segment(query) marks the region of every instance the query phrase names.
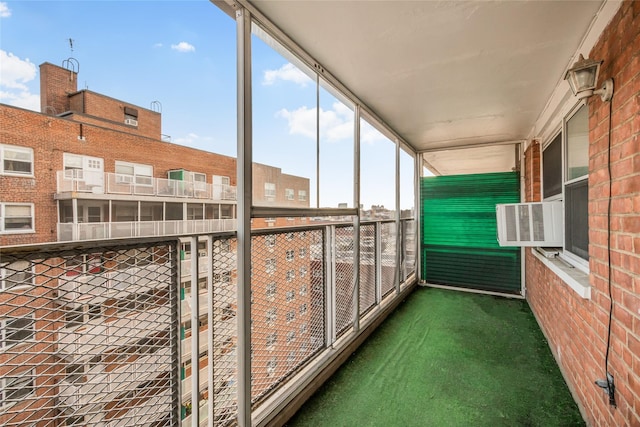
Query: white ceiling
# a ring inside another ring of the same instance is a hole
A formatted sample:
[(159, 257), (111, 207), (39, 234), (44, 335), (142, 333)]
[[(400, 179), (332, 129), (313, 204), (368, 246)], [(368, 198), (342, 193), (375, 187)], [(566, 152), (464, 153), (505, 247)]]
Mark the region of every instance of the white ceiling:
[(519, 140), (525, 139), (563, 75), (601, 6), (601, 1), (332, 1), (313, 0), (297, 1), (251, 0), (252, 4), (391, 126), (401, 136), (418, 151), (455, 146)]

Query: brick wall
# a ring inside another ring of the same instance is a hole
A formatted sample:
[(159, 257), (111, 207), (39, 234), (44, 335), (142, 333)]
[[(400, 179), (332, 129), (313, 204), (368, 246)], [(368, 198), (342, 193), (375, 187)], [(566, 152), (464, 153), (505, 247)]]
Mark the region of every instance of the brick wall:
[(166, 178), (169, 170), (182, 168), (207, 174), (207, 182), (212, 183), (212, 175), (228, 176), (232, 185), (236, 185), (236, 159), (230, 157), (169, 143), (105, 127), (87, 124), (82, 125), (83, 141), (78, 139), (81, 124), (65, 118), (58, 118), (0, 104), (0, 141), (4, 144), (29, 147), (34, 149), (34, 177), (16, 177), (0, 175), (0, 201), (35, 203), (35, 225), (36, 233), (0, 235), (0, 245), (37, 243), (57, 240), (57, 208), (54, 196), (56, 189), (56, 172), (63, 169), (63, 152), (103, 158), (105, 172), (115, 172), (115, 160), (153, 165), (154, 177)]
[[(615, 91), (611, 104), (603, 102), (597, 95), (588, 100), (590, 137), (589, 156), (589, 240), (591, 300), (582, 299), (527, 250), (526, 263), (527, 298), (542, 328), (589, 425), (610, 426), (640, 426), (640, 2), (625, 1), (604, 31), (588, 57), (604, 61), (600, 74), (600, 86), (605, 78), (614, 77)], [(609, 194), (608, 149), (609, 111), (610, 106), (612, 110), (611, 121), (611, 238), (611, 290), (614, 304), (609, 362), (609, 371), (615, 377), (617, 408), (610, 406), (606, 394), (593, 383), (605, 376), (605, 356), (610, 302), (608, 287), (609, 274), (607, 244), (607, 233)], [(535, 158), (539, 156), (539, 145), (533, 143), (527, 151), (525, 164), (527, 200), (539, 200), (539, 168), (535, 168)]]

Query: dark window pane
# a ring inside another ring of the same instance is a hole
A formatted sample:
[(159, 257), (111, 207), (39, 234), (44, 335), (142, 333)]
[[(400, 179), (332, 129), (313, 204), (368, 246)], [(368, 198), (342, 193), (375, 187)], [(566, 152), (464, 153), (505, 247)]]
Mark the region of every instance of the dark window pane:
[(561, 154), (562, 144), (561, 142), (562, 138), (560, 133), (543, 152), (543, 197), (545, 198), (562, 193), (561, 192), (562, 184), (562, 159)]
[(589, 257), (588, 252), (588, 180), (586, 179), (566, 186), (565, 191), (565, 249), (587, 261)]

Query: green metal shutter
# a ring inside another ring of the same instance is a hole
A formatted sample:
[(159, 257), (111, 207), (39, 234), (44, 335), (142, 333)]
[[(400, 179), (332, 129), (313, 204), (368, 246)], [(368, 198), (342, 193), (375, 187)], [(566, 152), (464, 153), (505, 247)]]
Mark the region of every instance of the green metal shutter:
[(519, 174), (515, 172), (429, 177), (423, 178), (421, 182), (422, 248), (422, 278), (429, 283), (509, 293), (521, 293), (521, 275), (520, 248), (500, 247), (497, 242), (495, 205), (499, 203), (520, 203), (520, 191)]

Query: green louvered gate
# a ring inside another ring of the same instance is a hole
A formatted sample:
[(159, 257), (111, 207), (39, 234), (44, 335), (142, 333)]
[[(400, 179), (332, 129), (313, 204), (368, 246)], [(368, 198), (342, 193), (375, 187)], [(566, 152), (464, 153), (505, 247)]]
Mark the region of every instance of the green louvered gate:
[(519, 176), (517, 172), (481, 174), (427, 177), (421, 180), (421, 204), (422, 226), (421, 246), (422, 256), (422, 278), (428, 283), (468, 288), (512, 294), (521, 294), (521, 263), (520, 248), (500, 247), (497, 242), (495, 205), (499, 203), (520, 203), (520, 191)]

